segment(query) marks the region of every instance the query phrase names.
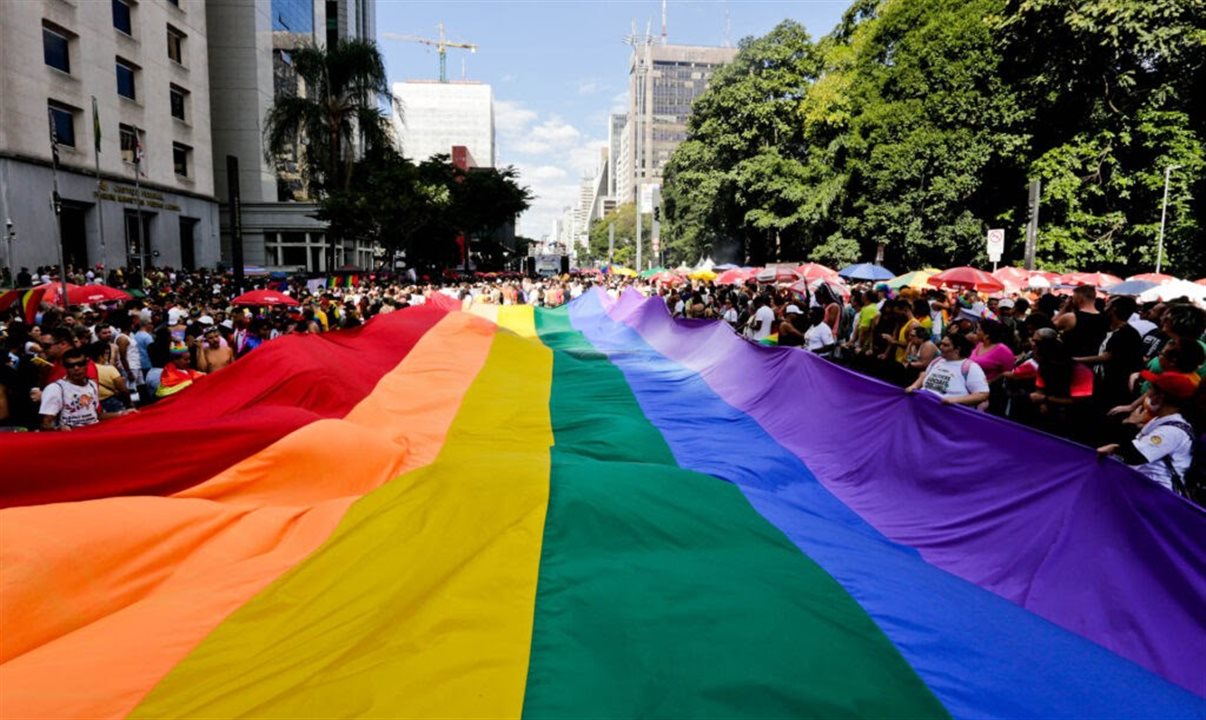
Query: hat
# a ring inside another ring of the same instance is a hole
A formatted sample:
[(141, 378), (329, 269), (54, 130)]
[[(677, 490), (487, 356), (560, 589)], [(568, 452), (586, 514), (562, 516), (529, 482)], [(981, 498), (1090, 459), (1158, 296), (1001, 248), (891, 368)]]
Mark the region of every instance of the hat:
[(212, 317), (208, 315), (203, 315), (198, 318), (198, 322), (203, 325), (213, 325), (214, 321)]
[(233, 329), (233, 320), (227, 319), (219, 323), (224, 327), (228, 329)]
[(172, 343), (170, 347), (170, 353), (172, 357), (187, 355), (189, 351), (186, 345), (182, 343)]
[(1013, 300), (1009, 298), (1001, 299), (998, 304), (998, 308), (1003, 309), (1009, 309), (1013, 308), (1015, 304)]
[(1191, 397), (1196, 391), (1200, 382), (1200, 377), (1195, 373), (1186, 373), (1171, 371), (1156, 373), (1144, 369), (1140, 374), (1142, 378), (1158, 388), (1166, 394), (1176, 398), (1183, 399)]
[(786, 307), (785, 312), (787, 314), (803, 314), (801, 309), (795, 304), (791, 304)]

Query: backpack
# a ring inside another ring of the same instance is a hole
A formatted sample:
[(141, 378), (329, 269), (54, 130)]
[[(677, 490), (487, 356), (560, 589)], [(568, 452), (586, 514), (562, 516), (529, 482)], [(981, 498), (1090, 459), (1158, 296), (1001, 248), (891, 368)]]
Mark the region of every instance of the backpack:
[(1181, 421), (1172, 421), (1164, 424), (1170, 427), (1175, 427), (1186, 433), (1192, 441), (1191, 451), (1192, 455), (1191, 465), (1183, 476), (1176, 471), (1170, 456), (1166, 455), (1161, 460), (1171, 475), (1174, 491), (1178, 494), (1200, 506), (1206, 507), (1206, 442), (1189, 423)]

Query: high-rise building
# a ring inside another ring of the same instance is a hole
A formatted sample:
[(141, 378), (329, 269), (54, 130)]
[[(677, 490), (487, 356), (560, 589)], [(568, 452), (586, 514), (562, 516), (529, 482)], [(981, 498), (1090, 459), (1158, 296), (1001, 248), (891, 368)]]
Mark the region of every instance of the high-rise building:
[[(218, 263), (218, 214), (212, 174), (207, 16), (200, 4), (159, 0), (95, 2), (47, 2), (6, 2), (0, 28), (0, 214), (3, 260), (11, 267), (57, 265), (60, 246), (66, 263), (76, 267), (137, 265), (193, 268)], [(51, 208), (52, 182), (51, 124), (58, 143), (58, 188), (61, 210), (58, 226)]]
[(677, 147), (687, 136), (687, 123), (693, 101), (704, 92), (713, 73), (736, 56), (738, 48), (658, 44), (651, 40), (636, 46), (630, 59), (629, 72), (628, 153), (630, 164), (628, 181), (624, 182), (624, 194), (618, 194), (620, 203), (635, 202), (638, 184), (660, 184), (664, 167)]
[(617, 196), (617, 170), (620, 165), (620, 156), (622, 152), (622, 140), (628, 120), (628, 115), (622, 114), (611, 114), (609, 119), (607, 161), (609, 169), (606, 194), (612, 197)]
[(393, 93), (395, 101), (394, 128), (403, 154), (419, 163), (436, 154), (448, 154), (454, 145), (465, 146), (482, 166), (495, 167), (495, 131), (492, 89), (490, 85), (474, 81), (453, 81), (447, 82), (413, 80), (393, 84)]
[(211, 114), (213, 118), (213, 170), (217, 196), (222, 202), (222, 257), (230, 263), (230, 190), (227, 179), (227, 156), (237, 157), (244, 259), (245, 264), (323, 272), (346, 265), (367, 269), (374, 264), (374, 250), (368, 243), (344, 239), (335, 249), (333, 268), (329, 263), (326, 224), (313, 217), (318, 210), (303, 177), (304, 148), (270, 160), (266, 158), (263, 130), (265, 119), (278, 97), (306, 94), (309, 90), (292, 69), (292, 53), (302, 44), (321, 46), (348, 39), (373, 39), (373, 0), (207, 0), (205, 8), (210, 28)]

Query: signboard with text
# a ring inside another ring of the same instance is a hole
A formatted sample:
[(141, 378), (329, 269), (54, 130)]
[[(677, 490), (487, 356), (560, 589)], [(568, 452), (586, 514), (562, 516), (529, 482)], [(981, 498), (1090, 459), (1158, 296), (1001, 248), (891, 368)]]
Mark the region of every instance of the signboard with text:
[(987, 254), (990, 261), (995, 263), (1000, 261), (1004, 250), (1004, 229), (990, 229), (987, 233)]

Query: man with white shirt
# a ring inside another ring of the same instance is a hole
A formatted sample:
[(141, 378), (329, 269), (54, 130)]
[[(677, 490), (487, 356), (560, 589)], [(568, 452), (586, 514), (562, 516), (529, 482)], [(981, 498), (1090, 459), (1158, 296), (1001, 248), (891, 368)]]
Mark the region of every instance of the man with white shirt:
[(774, 311), (769, 306), (769, 298), (764, 295), (759, 295), (754, 302), (755, 311), (747, 324), (747, 337), (756, 342), (766, 338), (771, 334), (775, 319)]

